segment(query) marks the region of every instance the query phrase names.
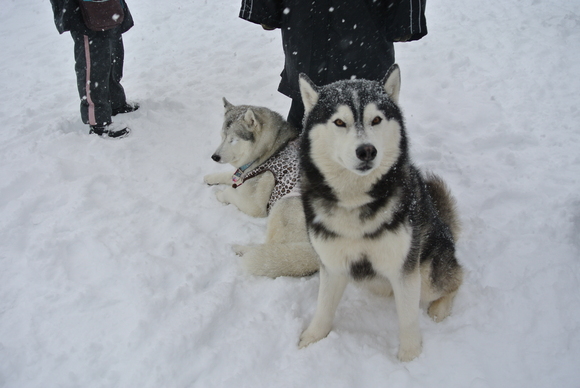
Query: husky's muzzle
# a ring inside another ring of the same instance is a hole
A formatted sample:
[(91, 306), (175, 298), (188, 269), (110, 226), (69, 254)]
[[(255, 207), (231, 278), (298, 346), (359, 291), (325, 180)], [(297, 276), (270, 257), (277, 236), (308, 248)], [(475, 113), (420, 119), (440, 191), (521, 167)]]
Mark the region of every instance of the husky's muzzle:
[(376, 147), (371, 144), (363, 144), (359, 146), (356, 150), (356, 156), (361, 162), (357, 168), (358, 171), (365, 172), (373, 168), (373, 162), (377, 155), (377, 151)]

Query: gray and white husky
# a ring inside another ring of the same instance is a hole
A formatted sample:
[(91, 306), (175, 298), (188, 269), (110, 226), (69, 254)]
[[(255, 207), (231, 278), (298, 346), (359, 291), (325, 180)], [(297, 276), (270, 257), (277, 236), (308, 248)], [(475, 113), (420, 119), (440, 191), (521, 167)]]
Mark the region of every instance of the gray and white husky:
[(234, 106), (224, 98), (224, 121), (222, 129), (222, 141), (212, 156), (213, 160), (220, 163), (228, 163), (237, 168), (235, 172), (214, 173), (204, 176), (204, 182), (210, 185), (228, 185), (223, 189), (216, 192), (217, 199), (226, 204), (233, 204), (246, 214), (256, 217), (268, 217), (266, 237), (264, 244), (243, 246), (237, 244), (233, 247), (235, 252), (242, 257), (242, 264), (247, 271), (254, 275), (274, 277), (281, 276), (301, 276), (311, 274), (318, 270), (319, 261), (309, 241), (300, 197), (295, 195), (299, 178), (298, 131), (277, 113), (267, 108), (247, 105)]
[[(260, 171), (259, 175), (256, 170), (280, 151), (292, 140), (298, 137), (299, 131), (286, 121), (277, 113), (267, 108), (247, 105), (236, 106), (230, 103), (224, 97), (224, 122), (222, 128), (222, 141), (212, 156), (213, 161), (223, 164), (230, 164), (237, 169), (234, 173), (229, 172), (208, 174), (204, 178), (205, 183), (211, 185), (228, 185), (225, 189), (216, 192), (217, 199), (221, 202), (227, 204), (233, 204), (243, 212), (254, 217), (266, 217), (268, 213), (269, 203), (271, 196), (276, 184), (276, 178), (272, 172), (268, 170)], [(251, 179), (249, 174), (254, 171)]]
[(445, 318), (451, 313), (453, 300), (462, 281), (462, 269), (455, 258), (455, 242), (459, 229), (454, 202), (442, 180), (434, 175), (424, 176), (411, 162), (403, 117), (398, 104), (400, 85), (400, 73), (398, 65), (393, 65), (382, 83), (363, 80), (340, 81), (323, 87), (316, 86), (303, 74), (300, 79), (300, 90), (306, 112), (301, 147), (301, 185), (302, 199), (309, 239), (320, 259), (320, 283), (317, 308), (313, 320), (300, 337), (299, 346), (305, 347), (327, 336), (331, 329), (335, 312), (348, 280), (365, 283), (375, 290), (380, 289), (394, 296), (398, 316), (400, 341), (398, 358), (403, 361), (412, 360), (422, 352), (422, 338), (419, 326), (420, 303), (427, 305), (429, 316), (437, 322)]

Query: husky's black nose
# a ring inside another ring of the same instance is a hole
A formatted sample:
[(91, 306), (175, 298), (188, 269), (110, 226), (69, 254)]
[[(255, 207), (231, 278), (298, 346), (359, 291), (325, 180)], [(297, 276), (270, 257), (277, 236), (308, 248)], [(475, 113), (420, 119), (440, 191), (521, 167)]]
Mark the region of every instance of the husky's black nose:
[(215, 154), (214, 153), (211, 157), (215, 162), (219, 162), (221, 159), (221, 157), (219, 155)]
[(371, 144), (363, 144), (356, 149), (356, 154), (358, 159), (362, 161), (368, 162), (374, 160), (377, 154), (377, 149)]

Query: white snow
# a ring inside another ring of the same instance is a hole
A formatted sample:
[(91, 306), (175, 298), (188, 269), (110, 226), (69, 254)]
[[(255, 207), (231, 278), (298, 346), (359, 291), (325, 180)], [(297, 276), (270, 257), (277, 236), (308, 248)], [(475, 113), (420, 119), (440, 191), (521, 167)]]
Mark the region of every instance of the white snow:
[(234, 104), (265, 105), (286, 115), (291, 101), (276, 91), (283, 62), (279, 30), (268, 32), (237, 17), (241, 1), (129, 1), (137, 25), (124, 35), (126, 52), (124, 85), (130, 100), (141, 102), (141, 110), (118, 118), (132, 127), (131, 137), (113, 142), (88, 135), (88, 128), (80, 122), (71, 37), (57, 34), (47, 0), (8, 0), (0, 8), (0, 378), (0, 387), (475, 387), (580, 387), (580, 2), (549, 0), (453, 0), (427, 3), (429, 35), (420, 41), (395, 45), (402, 72), (402, 98), (415, 164), (443, 176), (459, 202), (464, 228), (457, 255), (468, 272), (450, 318), (435, 324), (422, 312), (423, 354), (409, 364), (397, 361), (398, 331), (394, 304), (350, 285), (339, 307), (330, 336), (303, 350), (297, 348), (298, 336), (314, 315), (319, 277), (268, 279), (244, 274), (230, 246), (236, 243), (258, 243), (264, 238), (265, 220), (249, 218), (231, 206), (220, 205), (202, 179), (206, 173), (225, 169), (209, 158), (219, 143), (224, 95)]

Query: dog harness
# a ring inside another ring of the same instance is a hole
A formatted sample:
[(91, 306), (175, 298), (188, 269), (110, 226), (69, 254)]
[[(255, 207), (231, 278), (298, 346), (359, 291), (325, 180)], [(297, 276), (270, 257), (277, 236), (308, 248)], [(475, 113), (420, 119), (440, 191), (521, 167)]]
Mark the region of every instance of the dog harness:
[(268, 212), (276, 202), (283, 197), (300, 195), (299, 186), (299, 161), (300, 137), (289, 143), (263, 163), (247, 173), (238, 175), (239, 169), (232, 178), (234, 183), (231, 187), (235, 188), (243, 184), (246, 180), (251, 179), (260, 175), (269, 170), (274, 175), (275, 181), (275, 185), (271, 195), (267, 207)]

